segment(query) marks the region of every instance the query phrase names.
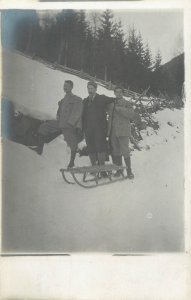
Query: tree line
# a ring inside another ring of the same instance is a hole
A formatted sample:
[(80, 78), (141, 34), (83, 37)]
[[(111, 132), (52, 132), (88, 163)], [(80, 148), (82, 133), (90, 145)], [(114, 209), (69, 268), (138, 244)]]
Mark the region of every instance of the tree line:
[[(34, 57), (38, 57), (53, 63), (57, 63), (74, 69), (79, 70), (106, 81), (110, 81), (114, 84), (119, 84), (136, 92), (141, 92), (149, 86), (153, 87), (153, 93), (157, 93), (159, 88), (164, 89), (159, 83), (162, 79), (160, 73), (155, 71), (160, 70), (162, 58), (160, 49), (153, 59), (150, 48), (148, 43), (144, 43), (141, 33), (133, 26), (125, 32), (120, 21), (116, 21), (112, 10), (106, 10), (101, 13), (93, 11), (88, 14), (81, 10), (73, 10), (69, 9), (56, 12), (53, 14), (49, 12), (45, 12), (29, 11), (31, 12), (16, 23), (15, 30), (15, 48)], [(153, 85), (153, 77), (155, 81)]]

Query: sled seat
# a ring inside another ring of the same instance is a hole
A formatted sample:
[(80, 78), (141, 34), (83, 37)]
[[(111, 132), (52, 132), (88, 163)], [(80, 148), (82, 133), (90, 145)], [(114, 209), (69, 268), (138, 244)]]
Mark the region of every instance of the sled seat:
[(78, 174), (85, 173), (96, 173), (104, 171), (107, 172), (121, 170), (123, 170), (127, 168), (123, 166), (119, 166), (112, 164), (107, 164), (105, 165), (87, 166), (81, 167), (77, 167), (69, 169), (66, 169), (66, 171), (68, 171), (72, 173)]

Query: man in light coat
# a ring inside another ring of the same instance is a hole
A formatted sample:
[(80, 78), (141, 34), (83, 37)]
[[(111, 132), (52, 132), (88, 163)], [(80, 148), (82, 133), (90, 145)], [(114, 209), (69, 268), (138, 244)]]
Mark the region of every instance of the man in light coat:
[(83, 108), (82, 99), (72, 93), (73, 86), (73, 82), (67, 79), (64, 83), (64, 89), (65, 95), (63, 99), (58, 103), (59, 107), (57, 113), (57, 119), (48, 121), (42, 124), (39, 129), (39, 141), (38, 146), (36, 150), (38, 154), (42, 154), (43, 150), (44, 143), (46, 142), (46, 137), (50, 134), (62, 133), (67, 144), (71, 150), (71, 154), (70, 161), (67, 168), (72, 168), (74, 165), (75, 156), (76, 156), (78, 142), (82, 141), (82, 137), (80, 138), (82, 126), (82, 120), (81, 120)]
[[(130, 151), (129, 146), (129, 142), (131, 134), (131, 125), (130, 121), (134, 119), (134, 110), (130, 102), (129, 102), (123, 98), (123, 88), (117, 86), (114, 91), (116, 97), (115, 102), (109, 105), (108, 112), (109, 116), (108, 123), (108, 135), (110, 138), (110, 140), (112, 151), (113, 162), (117, 165), (122, 165), (122, 156), (123, 156), (127, 168), (127, 172), (128, 178), (133, 178), (134, 176), (131, 169)], [(122, 172), (118, 170), (114, 176), (120, 176)]]

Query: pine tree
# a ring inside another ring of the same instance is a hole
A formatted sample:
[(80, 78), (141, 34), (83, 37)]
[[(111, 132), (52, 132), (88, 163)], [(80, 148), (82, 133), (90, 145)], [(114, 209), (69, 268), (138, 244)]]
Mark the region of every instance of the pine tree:
[(24, 10), (22, 11), (18, 11), (14, 12), (14, 16), (12, 18), (12, 11), (8, 12), (7, 13), (7, 18), (11, 18), (11, 19), (15, 20), (15, 27), (13, 31), (14, 45), (15, 49), (17, 49), (25, 53), (32, 55), (34, 55), (36, 51), (37, 40), (37, 36), (39, 24), (38, 19), (37, 12), (33, 10)]
[(143, 61), (144, 65), (146, 69), (151, 70), (152, 66), (152, 56), (149, 46), (149, 44), (147, 43), (144, 50)]
[(161, 64), (162, 58), (161, 54), (160, 49), (158, 49), (156, 54), (154, 62), (152, 78), (151, 82), (152, 90), (154, 94), (158, 94), (158, 92), (159, 90), (163, 92), (166, 88), (166, 85), (169, 85), (169, 79), (168, 79), (166, 74), (163, 74), (163, 71), (162, 73), (160, 68)]
[(85, 66), (86, 54), (85, 52), (87, 35), (88, 31), (88, 24), (87, 24), (85, 12), (83, 10), (79, 10), (81, 11), (77, 12), (77, 23), (76, 42), (76, 56), (77, 60), (76, 63), (77, 69), (83, 70)]
[(131, 89), (136, 91), (140, 91), (141, 90), (143, 85), (142, 82), (143, 79), (145, 74), (145, 69), (143, 61), (144, 54), (144, 50), (143, 46), (142, 37), (140, 31), (137, 35), (137, 32), (134, 26), (129, 30), (128, 39), (128, 47), (126, 55), (126, 76), (127, 80), (126, 81), (126, 85), (130, 86)]
[(157, 70), (161, 65), (162, 60), (162, 56), (159, 48), (157, 51), (156, 57), (155, 55), (154, 69), (155, 70)]
[(40, 26), (38, 36), (39, 34), (39, 39), (37, 55), (44, 59), (49, 61), (54, 62), (57, 54), (58, 48), (58, 37), (56, 34), (56, 20), (54, 16), (54, 14), (47, 12), (42, 12), (44, 13), (39, 13), (39, 22)]
[(138, 51), (137, 46), (137, 40), (136, 31), (134, 27), (133, 25), (133, 27), (129, 29), (128, 36), (128, 51), (131, 53), (137, 54)]
[(75, 41), (77, 28), (77, 14), (74, 10), (70, 9), (66, 10), (62, 10), (57, 16), (56, 23), (59, 37), (60, 45), (58, 53), (58, 57), (57, 62), (66, 66), (71, 67), (75, 67), (74, 59), (75, 57), (76, 45)]
[(125, 58), (126, 42), (122, 26), (121, 21), (117, 21), (119, 22), (114, 23), (113, 30), (113, 55), (114, 59), (112, 60), (111, 71), (111, 80), (116, 83), (119, 84), (124, 84), (124, 72)]
[(116, 43), (116, 48), (120, 50), (120, 51), (124, 51), (124, 50), (126, 46), (126, 41), (125, 39), (123, 30), (121, 21), (117, 21), (119, 22), (114, 23), (113, 30), (113, 36), (114, 40)]
[(86, 64), (85, 62), (86, 58), (86, 47), (87, 31), (88, 25), (87, 25), (85, 12), (82, 10), (78, 11), (72, 10), (62, 10), (62, 11), (53, 15), (48, 12), (47, 14), (43, 14), (43, 20), (41, 20), (40, 41), (39, 39), (40, 49), (40, 56), (48, 60), (79, 70), (84, 69)]
[(113, 35), (114, 31), (113, 24), (113, 13), (109, 10), (105, 10), (107, 11), (104, 11), (100, 18), (100, 27), (98, 31), (98, 47), (99, 63), (98, 61), (100, 74), (106, 81), (111, 79), (109, 77), (110, 70), (110, 66), (112, 62), (113, 58), (112, 52), (113, 50)]
[(84, 50), (85, 54), (84, 71), (93, 76), (95, 76), (95, 57), (94, 40), (93, 35), (90, 27), (87, 28), (87, 33)]
[[(87, 38), (87, 42), (89, 46), (88, 52), (89, 56), (89, 68), (91, 71), (91, 75), (96, 76), (97, 71), (98, 73), (99, 65), (98, 43), (98, 33), (100, 25), (100, 13), (96, 11), (94, 11), (89, 14), (88, 33)], [(91, 56), (91, 60), (90, 58)]]
[(143, 41), (142, 37), (141, 32), (139, 32), (136, 38), (136, 45), (137, 49), (136, 50), (139, 61), (142, 64), (144, 64), (144, 53), (145, 55)]
[(100, 25), (100, 13), (96, 11), (94, 11), (90, 13), (89, 18), (89, 27), (92, 33), (94, 41), (95, 40), (98, 38), (98, 32)]
[(111, 39), (112, 37), (114, 28), (113, 27), (113, 14), (111, 10), (107, 9), (108, 10), (104, 11), (100, 18), (100, 27), (98, 31), (99, 35), (100, 38), (104, 38)]

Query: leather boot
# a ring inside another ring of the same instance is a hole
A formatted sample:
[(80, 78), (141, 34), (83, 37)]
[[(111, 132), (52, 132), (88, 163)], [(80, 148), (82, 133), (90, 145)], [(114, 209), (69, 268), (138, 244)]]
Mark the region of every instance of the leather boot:
[(71, 155), (69, 164), (67, 168), (69, 169), (73, 167), (74, 167), (74, 162), (76, 155), (76, 150), (71, 150)]
[(131, 161), (130, 157), (126, 157), (128, 158), (124, 158), (127, 169), (127, 175), (129, 179), (133, 179), (134, 178), (134, 174), (132, 173), (131, 166)]
[[(114, 164), (118, 166), (122, 166), (122, 156), (113, 156), (112, 159)], [(123, 175), (123, 170), (118, 170), (114, 173), (114, 177), (121, 177), (119, 176)]]
[[(106, 157), (105, 152), (101, 152), (99, 153), (98, 154), (98, 163), (101, 167), (102, 166), (106, 163), (105, 162)], [(100, 173), (101, 177), (105, 178), (109, 176), (108, 175), (107, 172), (103, 171), (101, 172)]]
[(38, 139), (38, 144), (36, 149), (34, 150), (38, 153), (37, 154), (41, 155), (43, 152), (43, 150), (45, 142), (45, 137), (46, 139), (45, 135), (39, 134)]
[(113, 163), (118, 166), (121, 166), (122, 164), (122, 156), (115, 156), (117, 155), (114, 156), (113, 154), (112, 159)]
[(93, 166), (97, 164), (97, 157), (96, 153), (90, 153), (89, 155), (90, 161), (92, 165)]

